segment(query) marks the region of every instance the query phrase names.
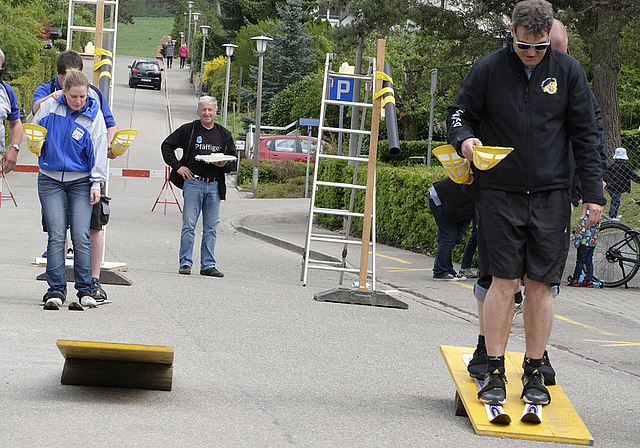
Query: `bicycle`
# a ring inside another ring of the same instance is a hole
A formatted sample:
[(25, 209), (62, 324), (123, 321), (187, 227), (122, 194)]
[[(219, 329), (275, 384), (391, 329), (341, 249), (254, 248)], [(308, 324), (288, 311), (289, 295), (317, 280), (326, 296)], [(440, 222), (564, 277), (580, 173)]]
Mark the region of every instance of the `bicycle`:
[(600, 287), (617, 287), (623, 285), (628, 289), (628, 284), (634, 277), (640, 268), (640, 232), (625, 223), (604, 217), (600, 229), (597, 244), (594, 251), (593, 258), (594, 272), (593, 279), (595, 285), (597, 281)]

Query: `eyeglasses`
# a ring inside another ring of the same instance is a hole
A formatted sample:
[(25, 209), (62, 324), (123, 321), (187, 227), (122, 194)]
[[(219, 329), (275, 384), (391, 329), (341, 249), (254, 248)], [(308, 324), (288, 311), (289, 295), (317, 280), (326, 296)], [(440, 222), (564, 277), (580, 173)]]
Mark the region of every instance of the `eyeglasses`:
[(531, 44), (515, 41), (517, 42), (515, 42), (519, 49), (526, 51), (527, 51), (532, 47), (534, 47), (536, 51), (545, 51), (550, 44), (550, 41), (549, 43), (539, 44)]

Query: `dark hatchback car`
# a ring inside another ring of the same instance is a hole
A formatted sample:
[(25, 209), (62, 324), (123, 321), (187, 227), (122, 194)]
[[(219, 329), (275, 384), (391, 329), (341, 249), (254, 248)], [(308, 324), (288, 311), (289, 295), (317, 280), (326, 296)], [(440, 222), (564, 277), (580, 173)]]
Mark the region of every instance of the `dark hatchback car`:
[(132, 88), (142, 85), (151, 86), (158, 90), (161, 90), (162, 74), (163, 69), (161, 69), (156, 61), (140, 60), (135, 60), (132, 65), (128, 66), (130, 70), (129, 85)]

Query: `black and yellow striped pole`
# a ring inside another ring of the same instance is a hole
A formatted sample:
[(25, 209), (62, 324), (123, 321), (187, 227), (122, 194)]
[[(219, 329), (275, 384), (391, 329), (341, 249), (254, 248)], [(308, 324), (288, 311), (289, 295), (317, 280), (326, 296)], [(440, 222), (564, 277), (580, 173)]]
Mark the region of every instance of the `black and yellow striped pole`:
[(391, 155), (397, 155), (400, 151), (398, 130), (396, 109), (395, 108), (395, 97), (393, 87), (393, 80), (391, 76), (391, 68), (390, 64), (386, 63), (384, 65), (384, 72), (377, 72), (377, 78), (383, 80), (382, 89), (376, 93), (376, 97), (382, 97), (382, 103), (381, 107), (384, 108), (387, 131), (388, 137), (389, 151)]

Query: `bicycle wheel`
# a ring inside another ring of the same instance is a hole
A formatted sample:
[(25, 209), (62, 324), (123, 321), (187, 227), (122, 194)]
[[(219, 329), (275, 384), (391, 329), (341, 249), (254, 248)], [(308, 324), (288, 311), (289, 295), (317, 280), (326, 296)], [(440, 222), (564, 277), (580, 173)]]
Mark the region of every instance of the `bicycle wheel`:
[(618, 221), (606, 221), (601, 224), (597, 244), (593, 254), (594, 276), (594, 282), (600, 281), (604, 287), (615, 287), (623, 285), (631, 280), (636, 274), (640, 266), (640, 238), (638, 232), (627, 225)]

